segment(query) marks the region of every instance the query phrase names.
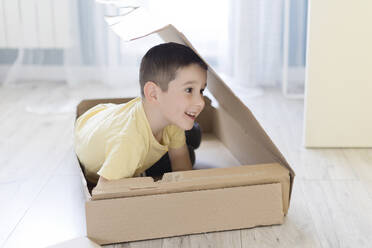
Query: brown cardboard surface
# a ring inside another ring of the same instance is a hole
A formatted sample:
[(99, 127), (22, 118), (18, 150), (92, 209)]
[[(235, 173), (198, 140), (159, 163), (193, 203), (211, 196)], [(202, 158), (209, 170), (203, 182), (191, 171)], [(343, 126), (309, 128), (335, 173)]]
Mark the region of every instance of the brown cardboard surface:
[(189, 192), (174, 193), (134, 197), (89, 201), (86, 206), (88, 236), (96, 242), (102, 244), (148, 239), (182, 235), (187, 234), (244, 228), (262, 225), (283, 224), (283, 216), (281, 190), (280, 183), (237, 187)]
[(253, 185), (275, 183), (280, 183), (282, 190), (283, 211), (286, 215), (288, 208), (290, 180), (288, 171), (277, 163), (271, 164), (250, 165), (227, 168), (222, 168), (166, 173), (161, 180), (154, 182), (151, 177), (123, 179), (110, 182), (95, 188), (92, 193), (92, 199), (95, 200), (115, 198), (140, 196), (147, 195), (166, 194), (180, 192), (186, 192), (210, 189), (228, 188), (232, 187)]

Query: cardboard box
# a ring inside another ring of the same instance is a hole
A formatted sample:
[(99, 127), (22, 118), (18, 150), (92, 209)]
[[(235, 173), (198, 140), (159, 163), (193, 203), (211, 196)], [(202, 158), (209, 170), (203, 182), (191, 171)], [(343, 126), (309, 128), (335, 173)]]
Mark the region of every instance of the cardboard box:
[[(203, 131), (203, 138), (201, 146), (196, 152), (197, 161), (203, 169), (189, 171), (165, 173), (161, 180), (155, 181), (150, 177), (140, 177), (116, 180), (94, 189), (91, 194), (85, 186), (87, 198), (86, 207), (87, 234), (88, 238), (99, 244), (104, 244), (166, 237), (198, 233), (237, 229), (266, 225), (282, 224), (287, 213), (295, 174), (282, 155), (249, 110), (209, 66), (207, 87), (214, 99), (206, 98), (206, 107), (197, 119)], [(132, 13), (122, 17), (112, 28), (117, 33), (124, 39), (130, 40), (156, 33), (166, 42), (176, 42), (187, 45), (197, 52), (184, 35), (171, 25), (156, 29), (143, 31), (131, 28), (132, 21), (125, 18), (142, 18), (139, 12), (137, 17), (133, 17)], [(98, 103), (123, 103), (131, 99), (96, 99), (82, 101), (77, 108), (77, 117)], [(227, 160), (228, 165), (220, 163)], [(84, 177), (84, 185), (87, 185)]]

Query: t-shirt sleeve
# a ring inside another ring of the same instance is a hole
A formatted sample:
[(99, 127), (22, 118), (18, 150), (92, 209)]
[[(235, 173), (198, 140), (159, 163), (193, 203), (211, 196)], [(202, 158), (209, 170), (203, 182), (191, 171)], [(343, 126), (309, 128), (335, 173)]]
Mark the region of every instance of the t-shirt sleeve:
[(169, 144), (169, 148), (176, 149), (181, 147), (186, 143), (185, 132), (185, 131), (178, 127), (174, 125), (171, 125), (167, 127), (167, 131), (170, 139)]
[(105, 160), (101, 168), (97, 173), (98, 174), (109, 180), (113, 180), (130, 177), (134, 176), (135, 172), (140, 166), (141, 157), (144, 150), (144, 146), (139, 144), (138, 139), (137, 141), (123, 136), (119, 136), (109, 140), (106, 146), (105, 155)]

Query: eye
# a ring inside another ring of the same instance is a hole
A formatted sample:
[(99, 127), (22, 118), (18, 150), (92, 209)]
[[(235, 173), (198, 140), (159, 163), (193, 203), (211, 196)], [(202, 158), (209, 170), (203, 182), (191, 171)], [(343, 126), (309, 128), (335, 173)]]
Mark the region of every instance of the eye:
[(192, 93), (193, 88), (192, 90), (192, 88), (187, 88), (185, 91), (188, 93)]
[(201, 89), (200, 92), (201, 95), (202, 93), (202, 96), (205, 89)]

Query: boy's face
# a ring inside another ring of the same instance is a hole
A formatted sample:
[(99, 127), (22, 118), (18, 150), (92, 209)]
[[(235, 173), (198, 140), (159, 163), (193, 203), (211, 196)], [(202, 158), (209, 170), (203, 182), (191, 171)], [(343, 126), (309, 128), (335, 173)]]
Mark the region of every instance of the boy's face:
[(167, 125), (171, 124), (176, 125), (184, 130), (190, 130), (193, 126), (195, 119), (203, 109), (205, 105), (203, 94), (203, 92), (206, 86), (207, 76), (206, 70), (202, 69), (198, 64), (192, 64), (185, 67), (178, 69), (176, 75), (175, 79), (168, 84), (168, 90), (160, 93), (159, 98), (160, 108), (166, 122), (168, 122)]

